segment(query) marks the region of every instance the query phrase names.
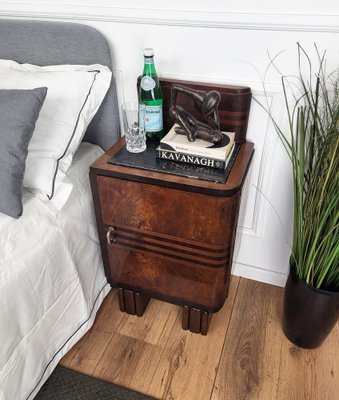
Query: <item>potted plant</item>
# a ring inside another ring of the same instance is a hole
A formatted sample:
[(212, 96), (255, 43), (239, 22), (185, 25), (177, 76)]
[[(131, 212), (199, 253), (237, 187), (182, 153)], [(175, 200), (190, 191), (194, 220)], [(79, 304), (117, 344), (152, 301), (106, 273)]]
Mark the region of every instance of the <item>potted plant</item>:
[[(296, 82), (289, 77), (281, 77), (288, 123), (287, 130), (280, 127), (270, 114), (274, 127), (288, 154), (291, 162), (293, 178), (294, 211), (293, 220), (293, 237), (290, 260), (290, 270), (284, 293), (283, 330), (288, 339), (299, 347), (314, 348), (320, 346), (337, 322), (339, 313), (339, 97), (339, 69), (330, 74), (326, 74), (325, 66), (326, 62), (325, 53), (320, 55), (317, 49), (317, 70), (313, 73), (313, 64), (304, 49), (298, 44), (299, 71)], [(307, 73), (302, 72), (306, 61)]]

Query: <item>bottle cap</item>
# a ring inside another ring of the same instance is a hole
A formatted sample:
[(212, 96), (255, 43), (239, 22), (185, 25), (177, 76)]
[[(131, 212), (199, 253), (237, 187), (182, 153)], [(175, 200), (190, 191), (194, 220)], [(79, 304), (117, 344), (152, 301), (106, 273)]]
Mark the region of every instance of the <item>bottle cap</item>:
[(153, 48), (145, 48), (144, 51), (144, 56), (149, 57), (150, 57), (154, 56), (154, 52)]

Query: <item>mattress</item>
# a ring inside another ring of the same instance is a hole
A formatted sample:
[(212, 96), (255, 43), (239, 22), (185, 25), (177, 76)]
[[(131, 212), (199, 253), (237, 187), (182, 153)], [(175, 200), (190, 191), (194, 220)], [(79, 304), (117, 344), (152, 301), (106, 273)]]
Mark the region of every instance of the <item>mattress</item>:
[(74, 186), (71, 195), (63, 209), (59, 213), (25, 189), (23, 195), (24, 213), (17, 221), (0, 213), (0, 400), (32, 399), (53, 370), (62, 356), (77, 342), (92, 325), (97, 311), (105, 296), (110, 289), (104, 274), (88, 177), (89, 165), (104, 152), (97, 146), (86, 143), (81, 143), (68, 174)]

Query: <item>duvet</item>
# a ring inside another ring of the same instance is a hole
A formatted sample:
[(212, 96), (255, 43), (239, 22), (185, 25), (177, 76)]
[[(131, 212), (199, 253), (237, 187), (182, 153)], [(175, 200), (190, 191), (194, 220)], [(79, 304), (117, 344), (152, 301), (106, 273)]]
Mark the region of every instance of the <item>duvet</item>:
[(32, 399), (54, 368), (60, 359), (91, 326), (94, 320), (96, 312), (109, 289), (103, 269), (90, 191), (88, 172), (89, 165), (103, 153), (98, 146), (82, 143), (76, 154), (68, 174), (73, 184), (73, 189), (71, 195), (61, 212), (55, 212), (49, 205), (31, 194), (28, 190), (24, 190), (23, 198), (24, 212), (22, 218), (15, 220), (0, 213), (0, 400)]

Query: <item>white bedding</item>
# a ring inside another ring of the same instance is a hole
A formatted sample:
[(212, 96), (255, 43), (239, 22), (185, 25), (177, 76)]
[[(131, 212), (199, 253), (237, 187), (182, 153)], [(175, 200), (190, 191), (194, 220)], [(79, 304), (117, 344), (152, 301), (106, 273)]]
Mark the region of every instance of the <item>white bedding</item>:
[(0, 213), (0, 400), (21, 400), (32, 399), (54, 368), (60, 359), (92, 325), (97, 310), (110, 288), (104, 275), (88, 178), (88, 166), (102, 154), (102, 150), (97, 146), (82, 142), (68, 174), (74, 185), (71, 196), (61, 212), (57, 213), (28, 191), (24, 191), (23, 199), (24, 213), (18, 221)]

